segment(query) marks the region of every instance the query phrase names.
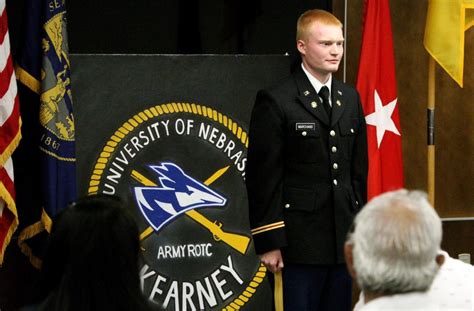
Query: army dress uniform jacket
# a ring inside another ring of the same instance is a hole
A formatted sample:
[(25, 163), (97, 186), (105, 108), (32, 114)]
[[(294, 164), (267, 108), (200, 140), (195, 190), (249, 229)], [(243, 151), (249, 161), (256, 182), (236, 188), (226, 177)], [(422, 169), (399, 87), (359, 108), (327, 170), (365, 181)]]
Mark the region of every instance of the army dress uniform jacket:
[(251, 229), (257, 255), (275, 249), (281, 249), (285, 263), (318, 264), (344, 263), (343, 248), (347, 232), (355, 215), (366, 201), (367, 183), (367, 144), (365, 119), (357, 91), (333, 78), (331, 87), (332, 103), (332, 117), (330, 121), (319, 97), (302, 69), (298, 68), (292, 75), (271, 88), (258, 92), (250, 123), (246, 179), (249, 202), (249, 213)]

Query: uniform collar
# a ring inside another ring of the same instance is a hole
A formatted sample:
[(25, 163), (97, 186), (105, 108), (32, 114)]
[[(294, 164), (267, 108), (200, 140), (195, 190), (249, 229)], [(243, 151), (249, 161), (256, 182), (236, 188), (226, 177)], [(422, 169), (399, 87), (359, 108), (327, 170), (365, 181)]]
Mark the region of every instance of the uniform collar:
[(304, 72), (304, 68), (300, 69), (299, 68), (293, 73), (298, 90), (298, 94), (297, 98), (306, 109), (323, 123), (327, 125), (332, 125), (336, 124), (343, 114), (345, 107), (345, 102), (342, 88), (343, 84), (337, 80), (330, 79), (333, 93), (331, 97), (332, 103), (334, 103), (332, 113), (331, 120), (329, 120), (328, 116), (322, 105), (322, 100), (316, 92), (315, 88), (311, 83), (308, 75)]
[(332, 83), (332, 74), (329, 75), (329, 79), (325, 82), (327, 83), (322, 83), (316, 78), (308, 71), (306, 69), (303, 64), (302, 62), (301, 65), (303, 71), (306, 75), (317, 94), (323, 86), (327, 86), (329, 90), (329, 100), (331, 105), (332, 103), (331, 98), (332, 98), (331, 94), (332, 88), (331, 89)]

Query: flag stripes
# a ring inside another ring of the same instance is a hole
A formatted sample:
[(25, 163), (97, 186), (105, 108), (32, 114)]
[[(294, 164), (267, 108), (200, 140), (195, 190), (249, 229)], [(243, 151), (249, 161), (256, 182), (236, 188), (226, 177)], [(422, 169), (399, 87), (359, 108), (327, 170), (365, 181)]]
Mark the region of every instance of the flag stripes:
[(13, 168), (13, 164), (11, 159), (11, 155), (18, 145), (21, 137), (21, 122), (19, 110), (19, 102), (17, 94), (17, 87), (13, 64), (11, 57), (7, 15), (5, 5), (5, 0), (0, 0), (0, 107), (0, 266), (3, 262), (5, 250), (10, 241), (12, 236), (18, 225), (18, 216), (15, 201), (15, 194)]

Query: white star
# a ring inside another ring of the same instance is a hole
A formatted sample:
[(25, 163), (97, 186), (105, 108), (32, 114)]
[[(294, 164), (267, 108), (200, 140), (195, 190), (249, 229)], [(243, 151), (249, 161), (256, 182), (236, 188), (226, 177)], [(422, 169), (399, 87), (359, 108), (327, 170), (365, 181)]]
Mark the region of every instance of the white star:
[(391, 117), (395, 108), (397, 102), (397, 98), (396, 98), (385, 106), (383, 105), (378, 93), (375, 89), (374, 93), (375, 111), (365, 117), (367, 125), (372, 125), (376, 127), (376, 131), (378, 148), (380, 147), (385, 131), (389, 131), (395, 134), (401, 136), (393, 121)]

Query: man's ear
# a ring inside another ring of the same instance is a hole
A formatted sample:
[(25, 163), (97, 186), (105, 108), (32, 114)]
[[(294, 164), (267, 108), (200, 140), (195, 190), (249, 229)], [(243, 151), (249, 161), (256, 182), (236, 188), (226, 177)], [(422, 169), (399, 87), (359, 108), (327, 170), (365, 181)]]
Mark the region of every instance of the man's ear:
[(443, 254), (439, 254), (435, 257), (437, 258), (435, 259), (438, 265), (439, 266), (441, 267), (444, 263), (445, 262), (445, 258)]
[(300, 54), (304, 55), (306, 54), (306, 50), (305, 43), (304, 41), (300, 39), (301, 40), (297, 40), (297, 48)]
[(346, 242), (344, 246), (344, 252), (347, 268), (349, 273), (353, 279), (356, 279), (356, 272), (354, 268), (353, 259), (353, 244), (349, 242)]

